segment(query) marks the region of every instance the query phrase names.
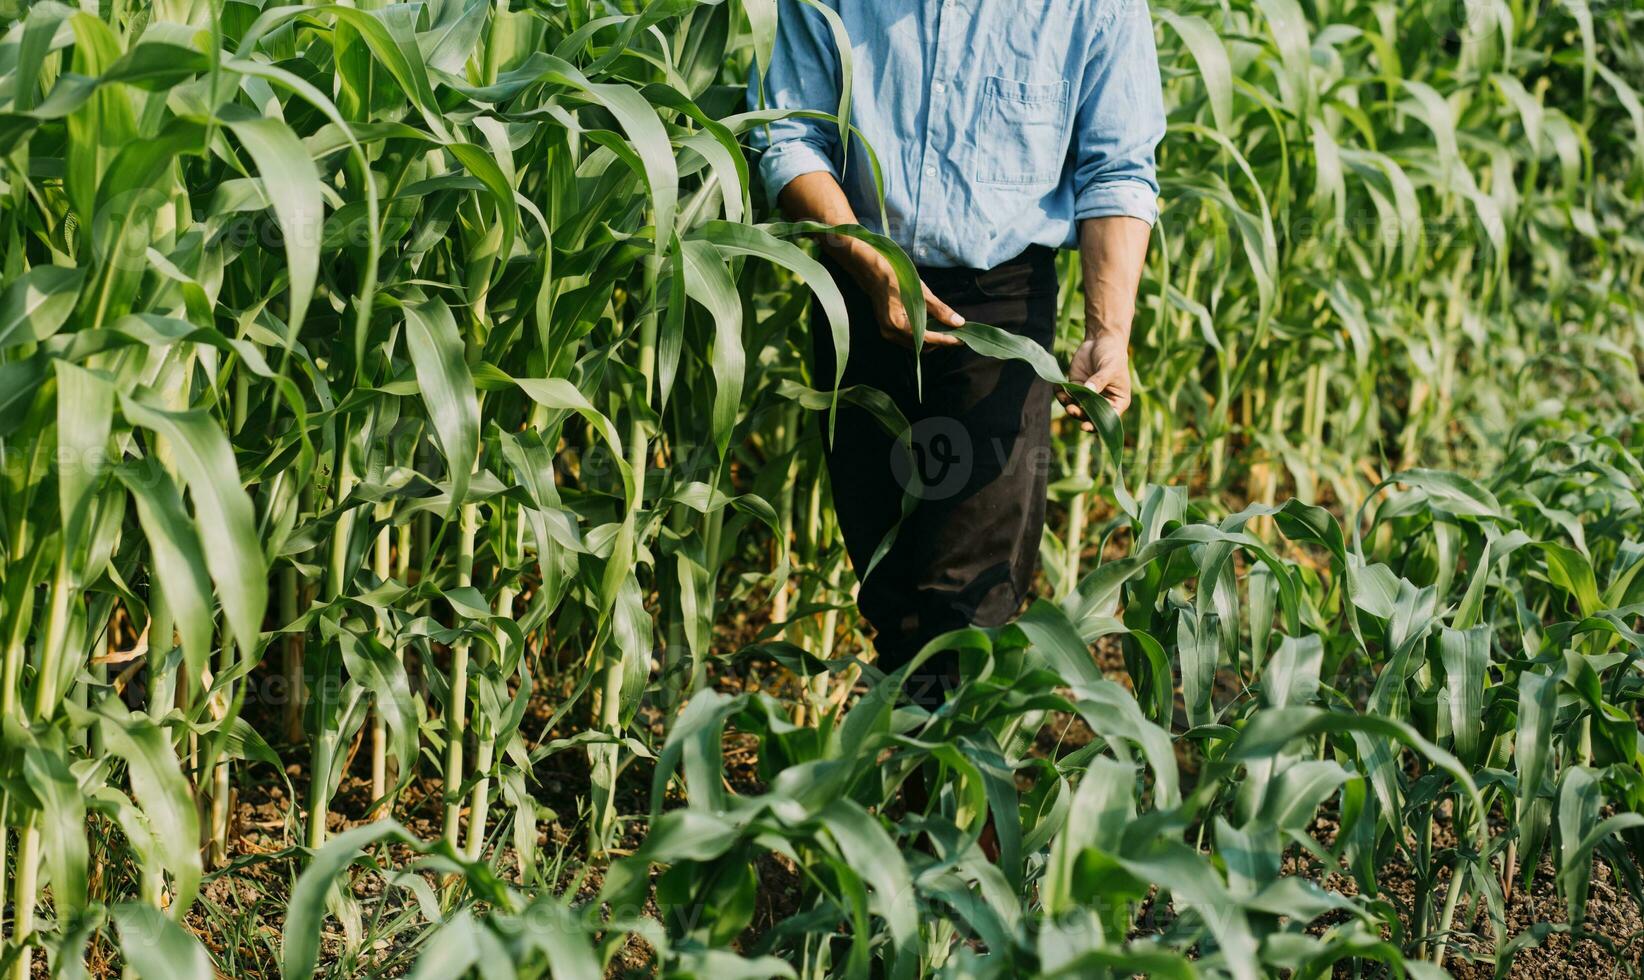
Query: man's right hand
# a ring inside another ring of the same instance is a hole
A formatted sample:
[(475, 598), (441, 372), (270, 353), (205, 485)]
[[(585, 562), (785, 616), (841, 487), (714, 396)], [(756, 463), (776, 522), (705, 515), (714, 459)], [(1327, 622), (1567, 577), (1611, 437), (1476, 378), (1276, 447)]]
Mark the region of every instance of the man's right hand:
[[(881, 332), (885, 338), (911, 350), (915, 346), (912, 330), (901, 296), (900, 286), (891, 263), (865, 242), (845, 235), (824, 235), (822, 245), (851, 275), (873, 301)], [(831, 173), (813, 172), (794, 177), (779, 193), (779, 203), (784, 213), (796, 220), (809, 220), (828, 225), (851, 225), (859, 222), (836, 178)], [(965, 320), (934, 295), (928, 287), (922, 284), (928, 327), (959, 327)], [(924, 335), (924, 346), (953, 346), (961, 343), (957, 337), (928, 328)]]
[[(873, 301), (882, 336), (892, 342), (912, 350), (914, 346), (914, 338), (909, 315), (903, 301), (899, 282), (889, 261), (875, 251), (864, 248), (853, 271), (858, 283)], [(927, 315), (924, 345), (930, 347), (960, 346), (961, 342), (957, 337), (932, 328), (963, 326), (965, 319), (932, 293), (927, 285), (921, 284)]]

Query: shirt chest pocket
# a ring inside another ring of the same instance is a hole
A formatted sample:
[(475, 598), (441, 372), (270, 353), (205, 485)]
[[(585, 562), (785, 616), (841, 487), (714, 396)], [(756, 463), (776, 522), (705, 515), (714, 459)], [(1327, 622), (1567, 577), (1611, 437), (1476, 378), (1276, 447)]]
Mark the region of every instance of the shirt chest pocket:
[(1053, 185), (1060, 180), (1066, 151), (1066, 137), (1070, 84), (1065, 80), (1050, 82), (1024, 82), (990, 74), (984, 80), (981, 108), (977, 122), (975, 178), (979, 183), (1016, 186)]

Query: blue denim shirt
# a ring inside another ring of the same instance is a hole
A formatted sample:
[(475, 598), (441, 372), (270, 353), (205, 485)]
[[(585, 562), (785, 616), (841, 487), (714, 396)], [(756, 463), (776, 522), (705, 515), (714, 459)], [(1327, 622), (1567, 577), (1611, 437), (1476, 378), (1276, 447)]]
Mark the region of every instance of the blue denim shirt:
[[(790, 116), (754, 132), (763, 181), (772, 202), (787, 183), (806, 172), (828, 172), (838, 178), (863, 225), (894, 239), (919, 265), (986, 269), (1011, 259), (1032, 244), (1074, 247), (1079, 219), (1126, 214), (1152, 223), (1158, 213), (1154, 150), (1166, 127), (1152, 26), (1146, 0), (820, 0), (837, 13), (851, 41), (851, 139), (842, 142), (835, 121)], [(843, 72), (832, 29), (824, 15), (801, 0), (781, 0), (775, 44), (762, 90), (765, 107), (837, 113)], [(882, 169), (885, 214), (882, 222), (868, 146)], [(762, 89), (756, 68), (749, 87), (749, 107), (760, 108)]]

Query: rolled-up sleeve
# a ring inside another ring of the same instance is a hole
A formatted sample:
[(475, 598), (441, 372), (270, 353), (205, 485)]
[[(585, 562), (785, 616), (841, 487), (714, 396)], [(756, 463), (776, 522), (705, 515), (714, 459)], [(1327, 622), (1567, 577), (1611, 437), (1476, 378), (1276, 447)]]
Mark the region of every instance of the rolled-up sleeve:
[(1072, 149), (1074, 160), (1075, 219), (1125, 215), (1153, 223), (1158, 217), (1155, 149), (1165, 131), (1166, 120), (1152, 22), (1146, 0), (1109, 0), (1114, 5), (1112, 17), (1094, 35), (1076, 114)]
[[(836, 115), (841, 89), (840, 62), (824, 15), (800, 0), (781, 2), (775, 41), (763, 87), (755, 65), (750, 75), (747, 98), (749, 109), (811, 110)], [(770, 203), (774, 206), (781, 190), (797, 177), (807, 173), (824, 172), (840, 176), (838, 125), (830, 119), (790, 116), (757, 128), (749, 135), (752, 146), (760, 152), (759, 169)]]

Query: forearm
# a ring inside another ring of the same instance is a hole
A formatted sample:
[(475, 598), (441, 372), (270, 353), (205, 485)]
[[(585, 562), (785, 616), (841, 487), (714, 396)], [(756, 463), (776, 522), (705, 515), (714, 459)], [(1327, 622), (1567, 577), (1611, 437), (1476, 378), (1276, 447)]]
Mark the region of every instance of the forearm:
[[(843, 189), (832, 174), (823, 172), (801, 174), (789, 182), (778, 195), (778, 203), (785, 216), (795, 221), (810, 221), (833, 226), (858, 224), (859, 220)], [(826, 252), (859, 279), (871, 270), (877, 270), (883, 259), (873, 248), (860, 240), (846, 235), (823, 234), (816, 237)]]
[(1086, 332), (1088, 336), (1111, 335), (1128, 340), (1135, 311), (1137, 293), (1152, 229), (1147, 222), (1128, 216), (1086, 218), (1080, 222), (1080, 248), (1085, 300)]

